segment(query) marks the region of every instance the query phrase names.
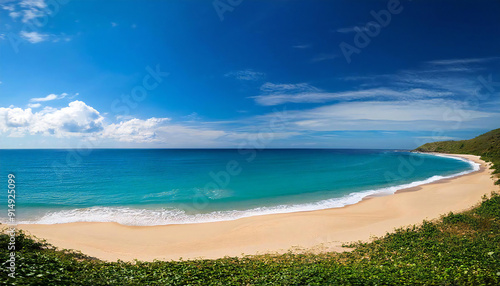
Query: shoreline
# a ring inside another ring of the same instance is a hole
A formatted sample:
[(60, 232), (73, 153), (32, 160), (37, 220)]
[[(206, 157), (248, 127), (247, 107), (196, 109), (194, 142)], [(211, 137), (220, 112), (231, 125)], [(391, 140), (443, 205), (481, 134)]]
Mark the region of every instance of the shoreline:
[[(417, 152), (423, 154), (429, 154), (438, 156), (449, 157), (464, 159), (469, 162), (480, 164), (479, 169), (470, 171), (463, 174), (458, 173), (454, 175), (448, 176), (438, 180), (432, 182), (428, 184), (435, 184), (444, 183), (448, 181), (459, 177), (466, 176), (473, 174), (480, 171), (484, 168), (485, 169), (489, 169), (490, 165), (486, 162), (480, 159), (480, 156), (470, 155), (454, 154), (442, 153), (430, 152), (424, 153), (426, 152)], [(416, 191), (420, 190), (421, 186), (428, 185), (426, 184), (416, 186), (397, 190), (394, 194)], [(477, 161), (472, 160), (463, 156), (472, 156), (476, 157)]]
[(469, 155), (443, 154), (438, 155), (449, 155), (470, 160), (481, 164), (480, 170), (466, 174), (396, 191), (393, 195), (367, 197), (360, 202), (339, 208), (255, 216), (226, 221), (203, 223), (151, 226), (128, 226), (110, 222), (80, 222), (48, 225), (36, 224), (17, 225), (18, 227), (60, 248), (79, 250), (86, 254), (103, 260), (112, 261), (119, 259), (129, 261), (136, 259), (150, 261), (155, 259), (166, 260), (205, 258), (213, 258), (270, 253), (282, 253), (292, 249), (305, 249), (313, 251), (346, 251), (340, 246), (344, 243), (361, 240), (368, 241), (373, 236), (381, 236), (395, 228), (421, 223), (423, 219), (434, 219), (451, 211), (456, 212), (468, 209), (480, 202), (482, 196), (498, 189), (493, 182), (489, 166), (477, 156)]
[[(185, 224), (207, 223), (236, 220), (248, 217), (267, 215), (292, 213), (313, 211), (344, 207), (355, 204), (370, 198), (392, 195), (401, 190), (412, 188), (442, 180), (452, 178), (477, 171), (479, 168), (477, 163), (463, 158), (441, 153), (434, 153), (412, 152), (417, 153), (457, 160), (465, 162), (472, 167), (472, 169), (448, 175), (435, 175), (426, 179), (417, 180), (393, 186), (373, 188), (351, 192), (340, 197), (326, 198), (317, 201), (299, 202), (270, 206), (256, 207), (240, 210), (213, 211), (208, 213), (203, 213), (196, 217), (192, 215), (186, 215), (182, 218), (178, 218), (168, 221), (163, 220), (155, 221), (153, 217), (160, 217), (172, 215), (161, 213), (151, 213), (147, 214), (141, 213), (141, 210), (153, 212), (159, 210), (135, 208), (102, 206), (56, 211), (37, 219), (19, 221), (18, 224), (40, 224), (44, 225), (83, 222), (116, 222), (123, 225), (130, 226), (155, 226)], [(109, 213), (113, 212), (114, 219), (106, 218)], [(418, 167), (419, 163), (411, 163), (411, 168)], [(8, 224), (8, 220), (0, 220), (0, 223)], [(122, 216), (133, 220), (124, 220), (120, 218)], [(94, 218), (89, 220), (80, 218), (87, 218), (92, 217)], [(123, 212), (120, 217), (120, 211)]]

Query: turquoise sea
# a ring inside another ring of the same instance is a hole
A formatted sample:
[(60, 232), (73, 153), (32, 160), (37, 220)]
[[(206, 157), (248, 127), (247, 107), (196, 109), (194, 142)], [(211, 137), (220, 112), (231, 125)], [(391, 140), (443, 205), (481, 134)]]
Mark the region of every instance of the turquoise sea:
[[(16, 176), (16, 223), (36, 223), (49, 224), (84, 221), (107, 222), (116, 222), (127, 225), (160, 225), (218, 221), (258, 215), (313, 210), (340, 207), (358, 202), (368, 195), (389, 195), (400, 189), (470, 172), (478, 168), (474, 163), (456, 158), (391, 150), (281, 149), (247, 150), (225, 149), (99, 149), (95, 150), (0, 150), (0, 166), (1, 182), (7, 190), (7, 176), (11, 173)], [(0, 203), (0, 222), (7, 222), (7, 191)]]

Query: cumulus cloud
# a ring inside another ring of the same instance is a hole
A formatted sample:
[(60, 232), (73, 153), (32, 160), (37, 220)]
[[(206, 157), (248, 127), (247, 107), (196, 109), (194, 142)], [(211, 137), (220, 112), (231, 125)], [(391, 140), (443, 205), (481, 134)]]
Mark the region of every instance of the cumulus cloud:
[(10, 108), (5, 110), (5, 125), (8, 127), (20, 127), (27, 126), (30, 122), (33, 117), (33, 114), (30, 108), (24, 110), (20, 108)]
[(80, 135), (84, 133), (89, 133), (102, 131), (104, 118), (100, 115), (98, 111), (81, 101), (73, 101), (66, 107), (59, 109), (47, 107), (40, 111), (33, 113), (31, 108), (24, 109), (15, 107), (4, 108), (0, 108), (0, 130), (3, 132), (11, 131), (17, 134), (37, 134), (63, 136)]
[[(105, 117), (92, 107), (81, 101), (73, 101), (66, 107), (60, 108), (46, 107), (34, 113), (32, 108), (40, 107), (41, 103), (30, 103), (27, 109), (12, 106), (7, 108), (0, 108), (0, 133), (12, 137), (20, 137), (38, 134), (46, 136), (54, 136), (58, 138), (71, 137), (85, 137), (91, 135), (96, 138), (108, 139), (115, 142), (122, 142), (143, 144), (144, 143), (156, 143), (165, 146), (187, 146), (198, 147), (216, 145), (214, 140), (224, 137), (228, 140), (233, 140), (238, 137), (230, 136), (225, 131), (213, 129), (200, 123), (189, 121), (194, 126), (187, 126), (186, 122), (178, 124), (170, 124), (171, 118), (157, 118), (141, 119), (130, 117), (124, 119), (118, 123), (109, 123)], [(57, 97), (50, 95), (42, 98), (33, 98), (31, 102), (41, 102), (53, 100)]]
[[(120, 122), (110, 122), (113, 117), (105, 118), (106, 114), (102, 114), (92, 107), (81, 101), (72, 101), (67, 107), (59, 108), (47, 107), (34, 112), (31, 107), (25, 109), (17, 107), (0, 108), (0, 135), (11, 137), (23, 137), (33, 135), (40, 135), (48, 137), (75, 139), (80, 140), (86, 138), (93, 140), (98, 137), (101, 143), (117, 145), (121, 142), (127, 146), (145, 146), (168, 147), (205, 147), (238, 146), (241, 142), (259, 141), (262, 136), (266, 138), (282, 139), (297, 135), (297, 132), (275, 132), (269, 129), (269, 123), (258, 128), (254, 123), (236, 122), (245, 125), (250, 124), (251, 128), (236, 128), (231, 131), (226, 131), (222, 126), (229, 123), (201, 122), (197, 120), (191, 120), (174, 123), (170, 118), (157, 118), (141, 119), (130, 117), (122, 117)], [(31, 106), (39, 104), (31, 102)]]
[(38, 121), (34, 123), (33, 130), (35, 132), (49, 132), (72, 133), (90, 133), (100, 131), (103, 129), (103, 118), (98, 111), (81, 101), (72, 101), (68, 107), (57, 109), (47, 109), (43, 112), (38, 113), (39, 119)]

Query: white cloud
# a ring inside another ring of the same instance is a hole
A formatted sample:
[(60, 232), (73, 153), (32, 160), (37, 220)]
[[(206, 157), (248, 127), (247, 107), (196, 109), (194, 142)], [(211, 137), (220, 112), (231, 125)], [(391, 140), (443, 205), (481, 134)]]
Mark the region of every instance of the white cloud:
[(63, 135), (67, 135), (77, 133), (91, 133), (103, 130), (103, 123), (104, 119), (98, 111), (81, 101), (73, 101), (66, 107), (59, 109), (47, 108), (35, 114), (35, 121), (32, 125), (30, 131), (32, 133), (37, 133)]
[(119, 25), (115, 22), (111, 22), (111, 26), (114, 27), (118, 26)]
[[(0, 108), (0, 132), (2, 136), (13, 137), (23, 137), (31, 135), (36, 135), (71, 140), (80, 140), (84, 138), (100, 138), (115, 148), (120, 141), (127, 146), (195, 147), (205, 147), (238, 146), (241, 142), (260, 141), (261, 137), (277, 139), (289, 138), (300, 133), (294, 131), (274, 132), (268, 127), (258, 128), (252, 125), (242, 130), (225, 131), (217, 127), (229, 123), (217, 123), (193, 121), (186, 121), (173, 124), (169, 118), (155, 118), (143, 119), (122, 117), (122, 121), (118, 123), (109, 123), (104, 114), (100, 114), (97, 110), (80, 101), (72, 101), (67, 107), (61, 108), (46, 107), (34, 113), (31, 108), (24, 109), (16, 107)], [(241, 124), (246, 124), (241, 122), (235, 122)]]
[[(31, 108), (40, 107), (40, 103), (34, 101), (25, 109), (16, 107), (0, 108), (0, 132), (2, 136), (17, 137), (38, 134), (49, 137), (77, 140), (84, 138), (101, 138), (113, 147), (119, 146), (190, 147), (233, 147), (243, 143), (260, 142), (262, 137), (278, 141), (296, 136), (306, 136), (315, 132), (355, 130), (401, 131), (430, 130), (437, 128), (448, 130), (458, 123), (464, 128), (487, 128), (491, 125), (497, 125), (500, 119), (500, 113), (479, 111), (459, 101), (450, 99), (421, 99), (382, 101), (377, 98), (366, 101), (349, 101), (303, 110), (283, 110), (278, 117), (276, 113), (245, 118), (230, 122), (204, 122), (198, 119), (180, 122), (176, 122), (168, 118), (157, 118), (141, 119), (130, 117), (121, 117), (121, 122), (117, 122), (106, 113), (102, 114), (92, 107), (81, 101), (72, 101), (67, 107), (61, 108), (46, 107), (35, 112)], [(309, 84), (276, 84), (268, 83), (263, 85), (263, 90), (272, 91), (281, 91), (312, 90), (317, 89)], [(414, 94), (423, 94), (425, 90), (415, 90)], [(52, 98), (48, 96), (40, 99)], [(300, 137), (299, 140), (309, 137)]]
[(14, 9), (14, 5), (3, 5), (1, 6), (2, 8), (3, 9), (10, 12), (14, 11), (15, 7)]
[(265, 93), (277, 93), (294, 92), (292, 93), (304, 92), (308, 91), (309, 92), (317, 92), (321, 90), (319, 89), (306, 83), (288, 84), (276, 84), (268, 82), (265, 82), (260, 88), (261, 91)]
[(401, 90), (395, 90), (387, 88), (376, 88), (352, 91), (334, 92), (326, 92), (307, 84), (278, 84), (266, 83), (260, 88), (265, 94), (253, 97), (258, 104), (266, 106), (278, 105), (288, 103), (321, 103), (336, 100), (340, 100), (344, 101), (348, 100), (369, 99), (377, 98), (378, 99), (392, 99), (399, 100), (406, 99), (435, 98), (448, 97), (454, 94), (447, 91), (439, 91), (416, 88)]
[(30, 102), (41, 102), (50, 101), (58, 99), (62, 99), (66, 97), (69, 94), (65, 93), (60, 94), (62, 95), (50, 94), (45, 97), (41, 98), (34, 98), (30, 99)]
[(40, 11), (36, 10), (25, 10), (24, 13), (22, 20), (22, 22), (26, 23), (33, 19), (40, 17), (43, 15)]
[(44, 0), (22, 0), (19, 5), (23, 7), (30, 8), (37, 8), (42, 9), (47, 7), (47, 5)]
[(357, 32), (359, 31), (364, 32), (368, 31), (368, 28), (365, 26), (354, 26), (350, 27), (338, 28), (336, 31), (340, 33), (350, 33)]
[(33, 32), (21, 31), (19, 34), (21, 38), (22, 38), (30, 43), (34, 44), (46, 41), (50, 41), (55, 43), (63, 41), (68, 42), (72, 40), (73, 39), (69, 36), (65, 36), (64, 34), (58, 35), (50, 34), (46, 34), (37, 32)]
[(437, 127), (448, 129), (457, 124), (464, 126), (475, 126), (482, 123), (483, 127), (497, 121), (500, 117), (500, 113), (491, 113), (478, 111), (458, 101), (437, 99), (429, 99), (427, 100), (403, 101), (385, 101), (347, 102), (305, 110), (288, 111), (291, 126), (300, 130), (319, 131), (364, 130), (432, 130)]
[(32, 20), (43, 16), (48, 12), (44, 9), (48, 7), (47, 6), (44, 0), (24, 0), (19, 3), (19, 6), (23, 8), (21, 11), (23, 14), (22, 22), (26, 23)]
[(57, 99), (58, 96), (55, 94), (50, 94), (45, 97), (41, 98), (33, 98), (29, 100), (32, 102), (40, 102), (49, 101)]
[(315, 57), (311, 59), (311, 61), (312, 63), (324, 61), (328, 60), (332, 60), (339, 57), (337, 54), (320, 54)]
[(31, 43), (37, 43), (42, 42), (48, 39), (48, 36), (49, 35), (36, 32), (32, 32), (22, 31), (20, 32), (20, 36)]
[(496, 96), (485, 89), (478, 75), (485, 75), (485, 67), (481, 65), (465, 64), (456, 65), (460, 62), (485, 62), (493, 59), (491, 58), (481, 58), (479, 59), (451, 60), (435, 61), (436, 64), (425, 63), (423, 67), (418, 69), (405, 70), (392, 74), (352, 76), (343, 78), (343, 80), (358, 81), (355, 85), (366, 88), (375, 88), (379, 87), (388, 88), (399, 91), (413, 90), (417, 99), (418, 97), (417, 90), (422, 90), (433, 97), (452, 97), (457, 100), (470, 100), (472, 96), (482, 97), (481, 101), (484, 102), (485, 98)]
[(28, 104), (29, 109), (30, 108), (34, 108), (32, 109), (37, 108), (41, 107), (41, 104), (39, 103), (35, 103), (33, 104)]
[(106, 126), (102, 134), (103, 137), (113, 139), (121, 142), (138, 143), (147, 143), (162, 144), (162, 146), (184, 147), (203, 146), (208, 146), (216, 144), (215, 140), (226, 137), (230, 140), (236, 139), (231, 135), (221, 130), (216, 130), (205, 127), (197, 126), (190, 126), (170, 123), (171, 118), (152, 118), (145, 120), (133, 118), (126, 121)]
[(296, 45), (292, 46), (293, 48), (300, 49), (306, 49), (312, 47), (312, 45), (308, 44), (303, 44), (301, 45)]
[(464, 65), (471, 64), (488, 62), (500, 59), (500, 57), (487, 57), (485, 58), (472, 58), (454, 59), (438, 60), (430, 61), (426, 62), (429, 64), (436, 65)]
[[(337, 118), (347, 120), (374, 120), (403, 121), (429, 120), (436, 121), (452, 121), (452, 118), (446, 118), (447, 110), (451, 110), (451, 106), (455, 105), (456, 110), (465, 114), (465, 106), (455, 102), (438, 100), (422, 100), (420, 101), (407, 101), (385, 102), (380, 101), (358, 102), (341, 103), (339, 104), (321, 107), (310, 111), (309, 115), (329, 118)], [(475, 111), (470, 111), (468, 117), (463, 119), (475, 119), (483, 117), (488, 117), (487, 113)]]
[(33, 115), (30, 108), (24, 110), (20, 108), (11, 108), (7, 110), (5, 110), (5, 125), (9, 127), (22, 127), (28, 125), (33, 117)]
[(174, 146), (208, 146), (216, 144), (215, 140), (221, 139), (228, 134), (224, 131), (220, 130), (216, 130), (204, 127), (196, 126), (186, 126), (178, 124), (171, 124), (159, 128), (158, 131), (159, 136), (164, 139), (162, 141)]
[(111, 124), (107, 126), (103, 133), (103, 137), (115, 139), (119, 141), (126, 142), (155, 142), (159, 140), (156, 133), (157, 128), (166, 122), (170, 120), (169, 118), (152, 118), (145, 120), (134, 118), (127, 121), (121, 122), (117, 124)]
[(47, 107), (38, 112), (33, 113), (31, 108), (23, 109), (14, 107), (4, 108), (0, 108), (0, 129), (3, 133), (8, 131), (18, 134), (37, 134), (62, 136), (79, 135), (83, 133), (88, 133), (97, 132), (103, 129), (103, 122), (104, 118), (93, 108), (80, 101), (73, 101), (66, 107), (58, 109)]
[[(21, 26), (15, 25), (21, 30), (13, 31), (15, 33), (19, 33), (20, 37), (30, 43), (34, 44), (50, 40), (53, 42), (66, 41), (70, 41), (72, 38), (64, 34), (60, 35), (54, 35), (45, 33), (36, 29), (41, 29), (46, 23), (47, 16), (54, 12), (49, 6), (45, 0), (23, 0), (21, 1), (9, 1), (10, 4), (0, 5), (2, 9), (6, 10), (13, 21), (22, 20), (20, 21), (26, 24)], [(12, 25), (8, 24), (5, 24), (6, 27)]]
[(428, 139), (434, 141), (446, 141), (453, 140), (457, 140), (459, 139), (455, 137), (445, 136), (419, 136), (414, 138), (423, 139)]
[(370, 75), (355, 75), (343, 78), (343, 80), (358, 81), (356, 90), (332, 91), (326, 91), (307, 84), (279, 84), (267, 83), (261, 86), (261, 94), (251, 97), (260, 105), (269, 106), (290, 103), (321, 103), (331, 101), (370, 100), (410, 100), (440, 98), (451, 98), (465, 101), (478, 93), (480, 97), (497, 96), (493, 94), (486, 94), (485, 90), (477, 76), (470, 73), (479, 71), (480, 66), (470, 67), (475, 63), (485, 63), (496, 60), (500, 60), (500, 57), (490, 57), (488, 58), (476, 58), (445, 60), (426, 62), (422, 68), (402, 71), (392, 74)]
[(240, 80), (250, 81), (254, 81), (260, 79), (266, 75), (263, 73), (254, 71), (250, 69), (246, 69), (248, 70), (244, 70), (231, 72), (226, 73), (224, 76), (229, 77), (233, 77)]
[[(235, 137), (221, 130), (216, 130), (206, 126), (200, 126), (204, 123), (192, 123), (199, 125), (190, 126), (183, 124), (170, 124), (170, 118), (156, 118), (142, 119), (132, 118), (116, 123), (106, 123), (106, 119), (95, 109), (81, 101), (72, 101), (67, 107), (61, 108), (46, 107), (38, 112), (33, 112), (31, 108), (40, 107), (40, 103), (29, 104), (30, 108), (24, 109), (16, 107), (0, 108), (0, 132), (12, 137), (22, 137), (28, 135), (40, 134), (46, 136), (52, 136), (60, 138), (71, 137), (83, 137), (91, 135), (117, 142), (122, 142), (142, 144), (146, 143), (161, 144), (165, 146), (190, 146), (197, 147), (216, 145), (215, 139), (224, 137), (228, 140), (234, 140)], [(41, 99), (51, 100), (54, 96), (49, 96)]]
[(21, 15), (20, 12), (10, 12), (9, 15), (11, 18), (15, 19), (17, 18)]
[(193, 112), (190, 114), (182, 117), (189, 121), (199, 121), (201, 118), (197, 112)]

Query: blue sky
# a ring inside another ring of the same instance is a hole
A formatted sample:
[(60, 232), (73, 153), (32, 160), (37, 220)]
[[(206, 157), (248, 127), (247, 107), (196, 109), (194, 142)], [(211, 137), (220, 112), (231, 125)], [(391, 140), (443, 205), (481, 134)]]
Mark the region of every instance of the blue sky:
[(145, 148), (277, 148), (412, 148), (429, 141), (466, 139), (499, 127), (500, 117), (500, 1), (259, 1), (242, 0), (192, 1), (154, 1), (0, 0), (0, 148), (98, 148), (102, 147)]

